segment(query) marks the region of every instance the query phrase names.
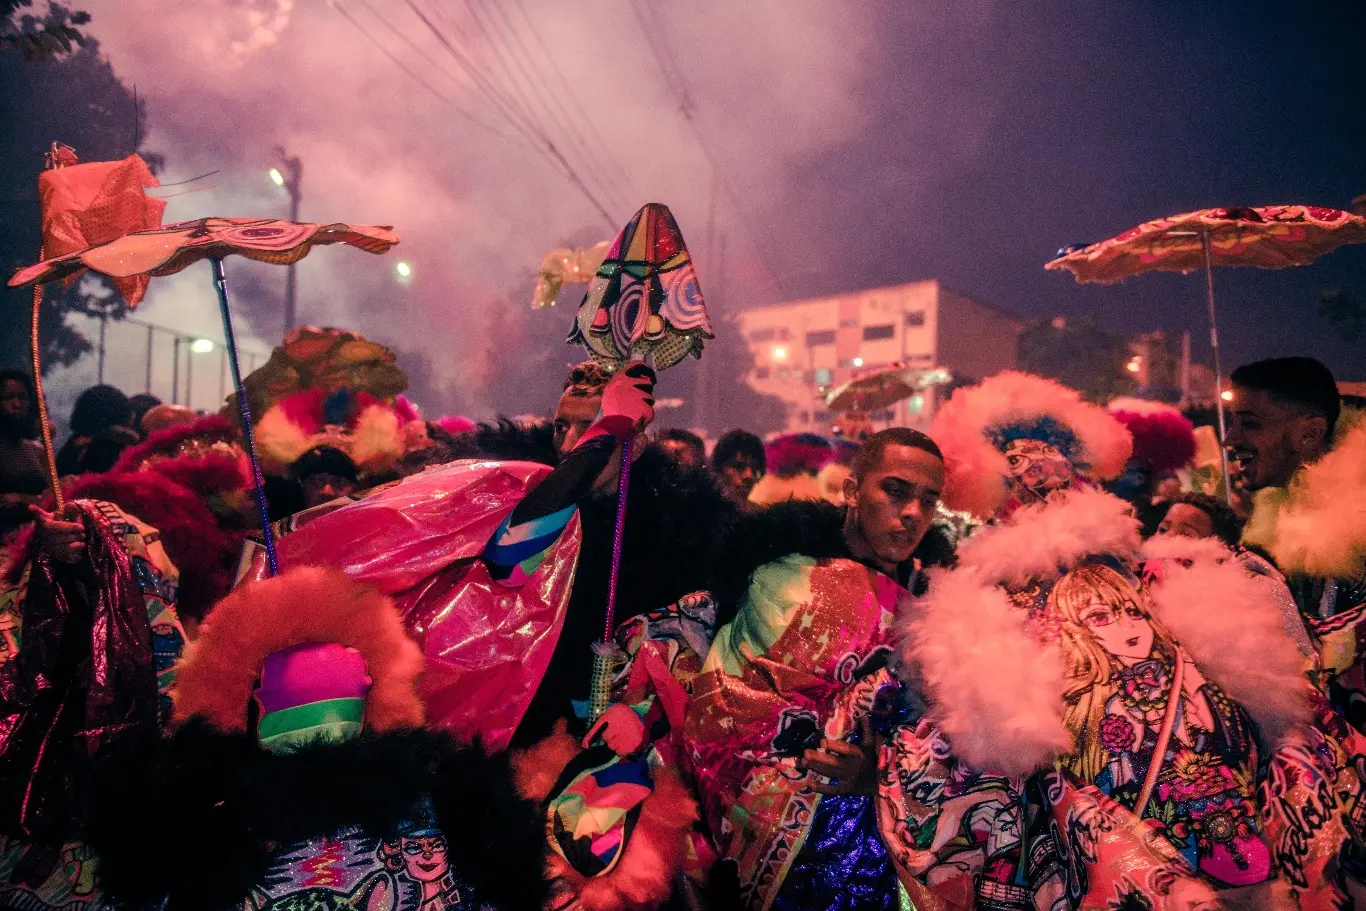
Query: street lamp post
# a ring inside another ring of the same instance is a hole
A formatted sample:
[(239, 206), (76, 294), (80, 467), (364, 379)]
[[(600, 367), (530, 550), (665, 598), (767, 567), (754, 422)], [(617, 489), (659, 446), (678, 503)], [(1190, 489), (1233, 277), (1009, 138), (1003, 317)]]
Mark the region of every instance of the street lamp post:
[[(282, 147), (276, 147), (276, 153), (280, 160), (279, 166), (270, 168), (269, 175), (272, 182), (286, 190), (290, 201), (290, 221), (296, 222), (300, 219), (302, 167), (301, 160), (296, 156), (289, 156)], [(292, 263), (287, 266), (284, 317), (286, 333), (296, 325), (296, 264)]]

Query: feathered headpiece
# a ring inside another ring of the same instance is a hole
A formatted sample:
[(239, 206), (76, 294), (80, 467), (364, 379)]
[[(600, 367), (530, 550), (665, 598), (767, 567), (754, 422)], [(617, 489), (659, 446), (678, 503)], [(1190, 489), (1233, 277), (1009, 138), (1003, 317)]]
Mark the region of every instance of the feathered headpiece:
[(405, 443), (399, 415), (393, 407), (365, 392), (347, 387), (326, 392), (320, 388), (304, 391), (281, 398), (262, 415), (255, 428), (256, 440), (261, 460), (267, 471), (282, 471), (311, 449), (320, 446), (329, 446), (346, 453), (361, 471), (382, 471), (392, 467), (405, 452)]
[(1006, 498), (1009, 466), (1003, 451), (1014, 440), (1033, 439), (1049, 443), (1071, 462), (1076, 470), (1098, 481), (1119, 475), (1132, 452), (1132, 438), (1123, 425), (1103, 409), (1081, 399), (1080, 394), (1054, 381), (1015, 371), (1005, 371), (975, 386), (958, 389), (937, 413), (930, 434), (944, 453), (947, 471), (943, 502), (951, 509), (969, 512), (982, 519), (993, 517)]
[(1194, 426), (1178, 409), (1162, 403), (1127, 397), (1121, 397), (1110, 402), (1105, 410), (1126, 426), (1133, 438), (1133, 460), (1153, 475), (1159, 475), (1189, 466), (1195, 457), (1197, 447)]
[(319, 567), (298, 567), (271, 579), (249, 582), (235, 589), (212, 610), (178, 667), (172, 697), (177, 724), (197, 715), (221, 731), (232, 733), (246, 730), (248, 707), (268, 657), (303, 644), (334, 644), (359, 651), (372, 682), (364, 699), (364, 723), (366, 730), (381, 731), (420, 727), (425, 717), (416, 687), (422, 664), (421, 649), (405, 634), (399, 614), (389, 598), (335, 570)]
[(801, 474), (814, 475), (836, 456), (832, 445), (826, 438), (810, 433), (791, 433), (777, 436), (765, 443), (765, 457), (768, 474), (788, 478)]

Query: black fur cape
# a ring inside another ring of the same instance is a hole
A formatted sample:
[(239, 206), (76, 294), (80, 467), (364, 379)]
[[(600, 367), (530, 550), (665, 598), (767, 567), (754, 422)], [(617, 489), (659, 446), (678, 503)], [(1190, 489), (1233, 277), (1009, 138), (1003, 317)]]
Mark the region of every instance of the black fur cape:
[[(719, 539), (711, 558), (712, 593), (718, 604), (718, 625), (727, 623), (734, 618), (747, 593), (754, 570), (783, 557), (798, 554), (820, 560), (841, 558), (854, 559), (844, 538), (845, 509), (823, 502), (789, 500), (751, 511), (740, 516)], [(952, 546), (945, 527), (933, 524), (908, 562), (917, 561), (923, 566), (948, 565), (953, 559)], [(902, 582), (910, 576), (911, 565), (903, 565)], [(919, 583), (913, 594), (923, 594)], [(923, 584), (922, 576), (915, 581)]]
[(449, 861), (484, 900), (505, 911), (540, 908), (547, 892), (543, 876), (546, 845), (542, 821), (534, 805), (517, 797), (506, 756), (486, 757), (478, 747), (461, 748), (445, 733), (418, 730), (361, 736), (341, 744), (322, 744), (280, 756), (265, 751), (247, 734), (226, 734), (193, 720), (170, 738), (110, 758), (87, 820), (86, 839), (99, 854), (101, 880), (108, 898), (138, 906), (170, 901), (166, 908), (202, 911), (240, 907), (253, 886), (261, 885), (276, 851), (294, 843), (332, 834), (355, 825), (376, 837), (391, 837), (428, 797), (448, 845)]
[[(710, 588), (709, 557), (717, 537), (724, 535), (737, 516), (735, 507), (719, 492), (707, 471), (685, 471), (663, 450), (647, 446), (632, 466), (615, 618), (618, 623), (636, 615), (670, 605), (685, 595)], [(602, 637), (617, 500), (614, 492), (589, 496), (579, 503), (583, 538), (565, 622), (546, 673), (514, 737), (513, 746), (529, 746), (549, 734), (558, 719), (570, 716), (570, 701), (587, 699), (592, 663), (591, 644)]]

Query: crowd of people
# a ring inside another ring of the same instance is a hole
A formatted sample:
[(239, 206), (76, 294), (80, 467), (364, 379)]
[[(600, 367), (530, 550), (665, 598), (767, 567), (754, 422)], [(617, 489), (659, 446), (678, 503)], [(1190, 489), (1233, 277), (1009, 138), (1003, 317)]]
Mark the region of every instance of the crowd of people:
[(0, 374), (0, 519), (9, 554), (0, 592), (0, 907), (28, 909), (698, 909), (1068, 909), (1349, 908), (1366, 893), (1366, 419), (1343, 407), (1332, 373), (1312, 358), (1276, 358), (1236, 369), (1226, 442), (1235, 485), (1224, 490), (1196, 472), (1197, 430), (1176, 408), (1127, 398), (1100, 407), (1054, 381), (1011, 371), (953, 391), (925, 431), (899, 427), (853, 435), (727, 433), (711, 446), (691, 430), (654, 428), (654, 373), (644, 364), (574, 366), (549, 421), (430, 419), (391, 389), (328, 383), (251, 394), (274, 552), (269, 557), (238, 425), (100, 385), (80, 395), (56, 461), (67, 502), (53, 504), (29, 376)]

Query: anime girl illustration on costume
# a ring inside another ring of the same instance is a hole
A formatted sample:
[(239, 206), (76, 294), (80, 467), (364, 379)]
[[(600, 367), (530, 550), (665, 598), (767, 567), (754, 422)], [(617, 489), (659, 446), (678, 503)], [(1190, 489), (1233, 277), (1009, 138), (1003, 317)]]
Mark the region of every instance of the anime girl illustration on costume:
[[(1162, 824), (1166, 838), (1202, 873), (1229, 886), (1265, 881), (1272, 863), (1266, 843), (1259, 837), (1254, 794), (1257, 752), (1248, 717), (1214, 684), (1204, 678), (1153, 614), (1136, 579), (1108, 561), (1094, 560), (1080, 564), (1043, 593), (1035, 594), (1033, 623), (1058, 644), (1065, 662), (1064, 723), (1075, 738), (1076, 749), (1062, 764), (1083, 782), (1091, 782), (1122, 806)], [(1153, 770), (1153, 756), (1161, 756), (1160, 769)]]

